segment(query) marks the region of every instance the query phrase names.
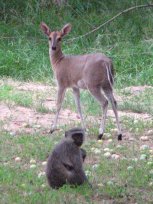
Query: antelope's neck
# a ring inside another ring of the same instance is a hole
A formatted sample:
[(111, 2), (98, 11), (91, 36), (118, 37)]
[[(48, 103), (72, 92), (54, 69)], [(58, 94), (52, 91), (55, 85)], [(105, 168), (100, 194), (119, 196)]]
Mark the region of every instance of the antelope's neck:
[(63, 54), (61, 49), (60, 49), (53, 51), (50, 47), (49, 49), (49, 54), (51, 63), (53, 67), (53, 69), (55, 69), (59, 62), (64, 58), (64, 54)]

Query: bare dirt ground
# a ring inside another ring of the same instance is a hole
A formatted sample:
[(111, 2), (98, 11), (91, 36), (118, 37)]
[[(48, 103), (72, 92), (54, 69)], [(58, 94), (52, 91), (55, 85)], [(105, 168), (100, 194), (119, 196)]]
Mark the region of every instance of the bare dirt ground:
[[(38, 112), (33, 108), (29, 108), (15, 105), (11, 105), (7, 104), (2, 101), (0, 103), (0, 113), (1, 129), (5, 130), (6, 131), (11, 132), (11, 134), (25, 133), (31, 133), (40, 132), (45, 133), (49, 130), (54, 118), (55, 114), (54, 112), (44, 113)], [(35, 92), (41, 92), (49, 94), (49, 98), (44, 98), (43, 103), (44, 107), (48, 108), (50, 110), (55, 110), (56, 106), (55, 107), (56, 101), (56, 88), (48, 85), (43, 85), (43, 84), (28, 82), (30, 83), (17, 82), (9, 79), (6, 83), (12, 86), (16, 88), (15, 89), (22, 91)], [(60, 113), (59, 122), (58, 121), (59, 127), (62, 126), (78, 123), (80, 120), (79, 115), (71, 110), (67, 109), (62, 109)], [(152, 120), (152, 119), (151, 115), (144, 113), (138, 113), (123, 111), (119, 111), (119, 115), (121, 119), (124, 115), (125, 116), (136, 119), (148, 120)], [(125, 89), (125, 91), (129, 91), (133, 94), (137, 94), (145, 90), (149, 86), (141, 86), (139, 87), (129, 87)], [(108, 110), (108, 117), (111, 117), (114, 121), (114, 115), (112, 110)], [(95, 117), (91, 116), (87, 116), (86, 120), (95, 121)], [(6, 82), (4, 80), (0, 80), (0, 85), (2, 85)], [(123, 100), (119, 95), (118, 99), (118, 101)], [(96, 118), (97, 121), (100, 121), (100, 118)]]

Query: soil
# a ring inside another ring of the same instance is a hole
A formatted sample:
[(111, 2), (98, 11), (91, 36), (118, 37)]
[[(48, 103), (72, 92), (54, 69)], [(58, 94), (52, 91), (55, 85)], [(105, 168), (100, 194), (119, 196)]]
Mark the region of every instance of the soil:
[[(3, 102), (0, 102), (0, 128), (3, 130), (10, 132), (11, 134), (26, 133), (31, 133), (40, 132), (44, 133), (49, 132), (52, 123), (55, 115), (55, 112), (44, 113), (38, 112), (32, 108), (28, 108), (14, 105), (9, 105)], [(34, 92), (36, 92), (51, 93), (50, 98), (46, 98), (43, 102), (43, 105), (47, 108), (51, 110), (55, 110), (56, 106), (55, 107), (56, 101), (56, 88), (52, 86), (34, 83), (31, 82), (27, 83), (20, 82), (16, 82), (12, 80), (7, 80), (7, 83), (19, 90)], [(63, 126), (77, 123), (80, 119), (79, 115), (71, 110), (67, 109), (62, 109), (60, 113), (58, 124), (59, 128), (61, 125)], [(130, 117), (136, 119), (148, 120), (152, 120), (152, 118), (149, 114), (143, 113), (138, 113), (123, 111), (119, 111), (119, 115), (120, 117), (125, 116)], [(148, 87), (144, 86), (145, 87), (139, 86), (141, 87), (129, 87), (124, 90), (128, 91), (130, 90), (132, 94), (138, 93), (144, 91), (144, 89)], [(114, 119), (114, 114), (112, 110), (108, 110), (108, 117), (110, 117)], [(87, 120), (94, 121), (96, 121), (95, 120), (94, 116), (89, 116), (88, 115)], [(0, 85), (4, 84), (6, 82), (4, 81), (0, 81)], [(96, 117), (96, 119), (99, 123), (100, 119)]]

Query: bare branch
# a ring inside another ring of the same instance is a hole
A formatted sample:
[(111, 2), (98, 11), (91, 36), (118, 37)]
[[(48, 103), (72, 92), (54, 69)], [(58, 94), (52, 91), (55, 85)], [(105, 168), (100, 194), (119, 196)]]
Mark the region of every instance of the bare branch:
[(153, 4), (147, 4), (145, 5), (138, 5), (133, 7), (127, 8), (129, 9), (124, 10), (121, 12), (120, 12), (116, 15), (107, 21), (100, 25), (94, 29), (82, 35), (77, 36), (79, 37), (72, 38), (67, 40), (66, 42), (73, 41), (87, 36), (98, 30), (103, 27), (107, 24), (111, 22), (118, 17), (123, 14), (133, 10), (136, 9), (149, 7), (153, 7)]

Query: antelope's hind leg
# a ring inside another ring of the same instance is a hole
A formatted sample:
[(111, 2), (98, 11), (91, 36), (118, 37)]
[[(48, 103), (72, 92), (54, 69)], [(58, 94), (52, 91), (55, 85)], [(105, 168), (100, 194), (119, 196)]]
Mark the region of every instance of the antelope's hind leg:
[(112, 90), (106, 91), (105, 89), (104, 91), (106, 95), (106, 96), (111, 103), (112, 107), (116, 120), (117, 127), (118, 131), (118, 140), (122, 140), (122, 133), (120, 124), (119, 120), (117, 107), (117, 103), (114, 97)]
[(97, 87), (88, 87), (88, 88), (90, 92), (97, 100), (100, 104), (102, 108), (103, 113), (102, 116), (101, 122), (99, 130), (99, 134), (97, 139), (99, 140), (102, 139), (105, 129), (105, 125), (107, 113), (108, 105), (108, 101), (102, 92), (102, 90), (100, 86), (95, 86)]

